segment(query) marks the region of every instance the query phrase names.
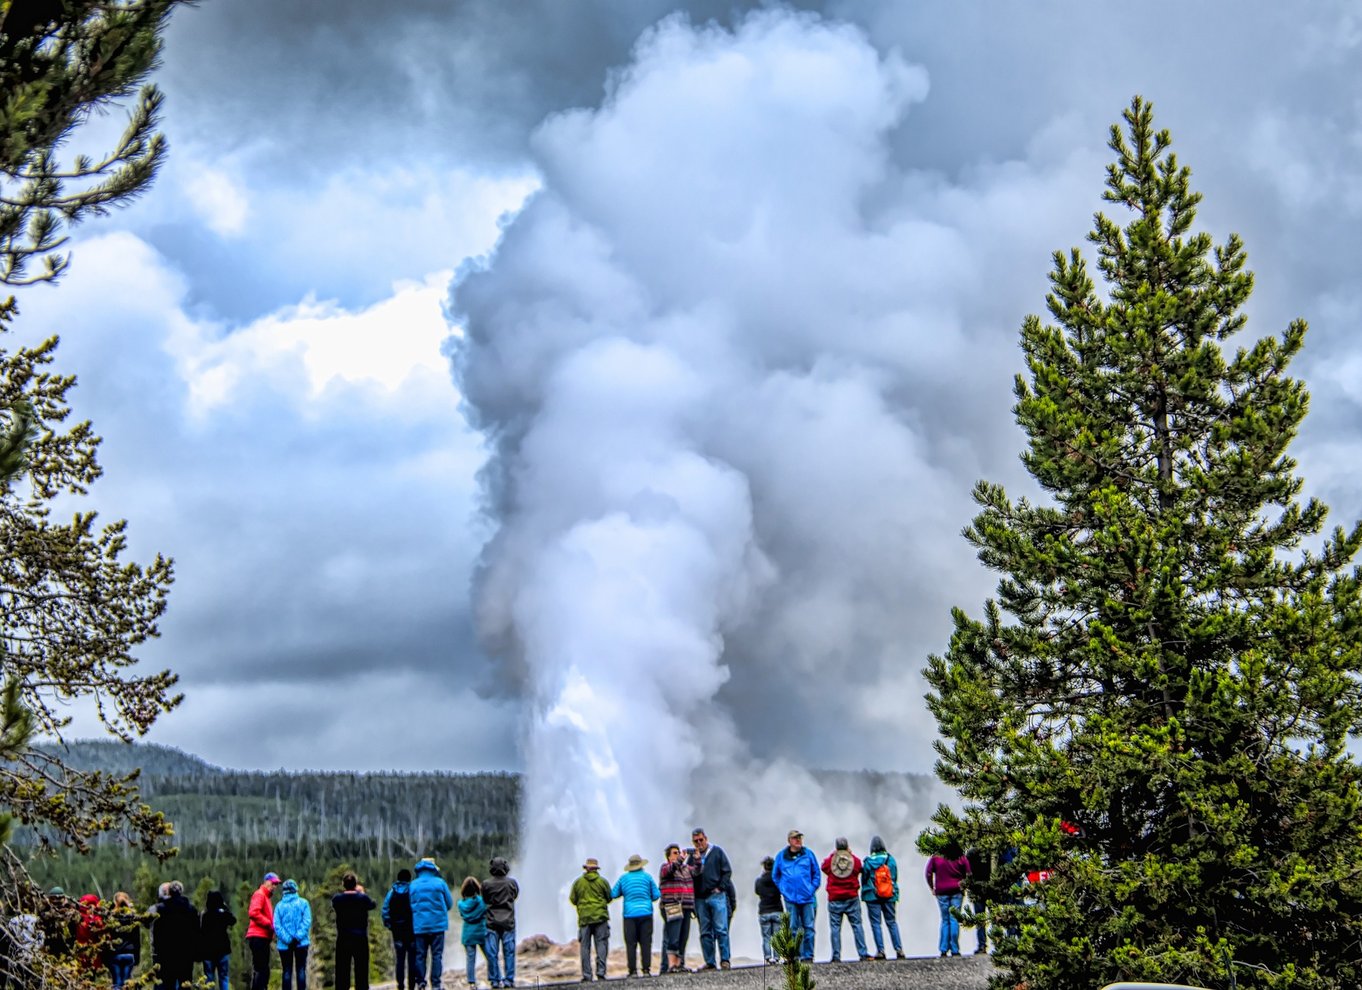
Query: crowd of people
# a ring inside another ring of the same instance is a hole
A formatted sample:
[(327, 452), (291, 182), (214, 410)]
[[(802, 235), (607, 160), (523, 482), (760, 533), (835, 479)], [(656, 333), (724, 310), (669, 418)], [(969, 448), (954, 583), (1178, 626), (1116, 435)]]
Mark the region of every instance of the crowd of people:
[[(732, 866), (723, 849), (710, 842), (703, 828), (695, 828), (691, 846), (667, 845), (655, 880), (643, 870), (649, 862), (636, 853), (613, 885), (601, 876), (598, 860), (587, 858), (568, 896), (577, 913), (582, 982), (604, 979), (609, 948), (609, 904), (620, 899), (628, 975), (651, 976), (655, 903), (662, 927), (659, 973), (686, 972), (685, 954), (692, 925), (698, 928), (703, 970), (729, 969), (731, 956), (729, 930), (737, 899)], [(897, 959), (905, 958), (897, 917), (900, 894), (898, 864), (879, 836), (873, 836), (864, 859), (851, 852), (849, 839), (837, 837), (833, 851), (820, 861), (804, 844), (801, 830), (791, 829), (785, 847), (765, 860), (753, 886), (765, 962), (778, 964), (771, 941), (786, 914), (792, 931), (801, 932), (800, 958), (811, 962), (816, 943), (818, 893), (826, 878), (826, 899), (832, 962), (842, 961), (842, 922), (849, 924), (859, 961), (886, 960), (886, 933)], [(941, 909), (940, 954), (959, 956), (959, 918), (965, 878), (988, 867), (951, 845), (928, 861), (924, 876)], [(986, 928), (978, 925), (978, 953), (987, 953)], [(875, 945), (871, 955), (864, 932), (868, 924)], [(982, 916), (987, 905), (975, 898), (974, 911)]]
[[(476, 987), (480, 957), (492, 990), (516, 987), (516, 902), (521, 891), (503, 856), (490, 859), (487, 878), (465, 877), (455, 895), (431, 857), (400, 871), (379, 906), (350, 871), (330, 901), (335, 916), (334, 983), (339, 990), (369, 990), (369, 915), (376, 910), (391, 937), (398, 990), (442, 990), (444, 946), (452, 912), (458, 910), (468, 986)], [(658, 973), (684, 973), (691, 930), (697, 928), (703, 971), (731, 968), (730, 926), (738, 899), (731, 862), (723, 850), (696, 827), (691, 846), (667, 845), (655, 879), (643, 855), (631, 855), (614, 883), (603, 877), (599, 861), (588, 857), (567, 895), (577, 917), (582, 982), (605, 979), (609, 951), (611, 903), (620, 901), (628, 975), (652, 976), (655, 913), (661, 929)], [(853, 852), (846, 837), (836, 839), (833, 850), (820, 862), (798, 829), (789, 830), (785, 847), (763, 860), (753, 884), (765, 962), (778, 963), (771, 941), (785, 914), (800, 937), (800, 958), (811, 962), (815, 951), (818, 891), (824, 887), (832, 961), (842, 961), (842, 924), (848, 922), (859, 961), (887, 959), (885, 933), (897, 959), (905, 958), (897, 917), (900, 894), (898, 864), (879, 836), (872, 837), (864, 859)], [(140, 957), (143, 926), (149, 927), (152, 958), (161, 990), (176, 990), (194, 981), (196, 963), (217, 990), (228, 990), (232, 933), (237, 923), (221, 891), (210, 891), (201, 914), (185, 895), (181, 882), (162, 883), (156, 904), (139, 913), (126, 893), (118, 892), (107, 906), (93, 893), (74, 903), (71, 926), (46, 935), (48, 949), (71, 952), (83, 967), (106, 969), (115, 990), (127, 983)], [(306, 990), (313, 921), (312, 907), (295, 881), (269, 871), (249, 899), (245, 936), (250, 956), (252, 990), (267, 990), (273, 957), (279, 957), (283, 990)], [(950, 845), (927, 862), (924, 877), (940, 908), (939, 954), (959, 956), (959, 915), (968, 879), (988, 869), (987, 861)], [(978, 953), (987, 952), (985, 926), (978, 925)], [(975, 898), (973, 910), (981, 916), (988, 906)], [(867, 926), (875, 944), (872, 955), (864, 933)], [(49, 896), (66, 899), (59, 887)]]

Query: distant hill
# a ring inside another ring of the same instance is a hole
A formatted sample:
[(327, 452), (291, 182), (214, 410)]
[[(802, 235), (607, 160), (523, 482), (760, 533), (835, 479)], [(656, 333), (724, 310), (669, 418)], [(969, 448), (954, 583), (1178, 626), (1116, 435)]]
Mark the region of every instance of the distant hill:
[(125, 774), (140, 769), (147, 777), (166, 777), (170, 776), (191, 778), (225, 773), (223, 769), (213, 765), (199, 757), (176, 748), (154, 743), (127, 743), (111, 740), (75, 740), (64, 744), (47, 743), (35, 745), (34, 749), (59, 757), (66, 765), (81, 771), (104, 771), (117, 774)]
[[(267, 772), (227, 770), (177, 749), (155, 744), (82, 739), (62, 746), (41, 746), (75, 769), (126, 773), (140, 769), (139, 787), (144, 801), (164, 813), (175, 825), (175, 842), (181, 849), (217, 853), (229, 847), (270, 845), (277, 848), (306, 847), (341, 839), (379, 855), (406, 858), (434, 843), (516, 835), (521, 787), (518, 775), (503, 773), (438, 773), (273, 771)], [(36, 834), (17, 829), (15, 843), (33, 843)], [(106, 835), (100, 844), (117, 845), (119, 838)]]

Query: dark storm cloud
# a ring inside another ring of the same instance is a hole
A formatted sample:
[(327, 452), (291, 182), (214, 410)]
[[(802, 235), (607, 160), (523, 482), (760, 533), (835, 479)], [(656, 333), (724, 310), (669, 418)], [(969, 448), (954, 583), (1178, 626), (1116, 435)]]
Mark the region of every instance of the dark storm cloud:
[[(519, 164), (526, 152), (528, 134), (549, 112), (600, 101), (608, 68), (624, 63), (639, 32), (678, 6), (673, 0), (589, 0), (567, 3), (556, 0), (415, 0), (399, 3), (374, 3), (369, 0), (331, 0), (323, 6), (273, 0), (230, 0), (178, 15), (169, 35), (163, 78), (181, 97), (175, 120), (200, 138), (219, 128), (240, 141), (268, 141), (285, 167), (311, 175), (328, 170), (339, 159), (386, 159), (414, 153), (489, 167)], [(684, 6), (699, 20), (731, 21), (735, 13), (754, 4), (725, 0), (697, 0)]]

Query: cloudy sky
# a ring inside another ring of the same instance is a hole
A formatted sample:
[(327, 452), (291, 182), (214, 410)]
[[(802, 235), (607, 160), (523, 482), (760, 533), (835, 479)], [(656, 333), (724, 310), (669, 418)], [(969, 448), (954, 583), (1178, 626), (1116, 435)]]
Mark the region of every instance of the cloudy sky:
[[(1299, 369), (1313, 390), (1312, 415), (1298, 448), (1303, 474), (1343, 522), (1361, 515), (1362, 278), (1362, 20), (1344, 3), (1152, 3), (1119, 20), (1089, 2), (960, 4), (857, 0), (794, 7), (721, 3), (420, 0), (398, 4), (210, 0), (174, 16), (160, 73), (173, 156), (152, 191), (130, 208), (79, 231), (71, 274), (58, 286), (24, 290), (19, 336), (63, 335), (58, 367), (80, 376), (75, 406), (106, 437), (94, 507), (130, 521), (132, 552), (176, 558), (171, 608), (144, 662), (177, 670), (188, 699), (150, 737), (237, 767), (554, 768), (554, 760), (663, 763), (683, 774), (713, 759), (929, 770), (931, 730), (917, 668), (945, 642), (952, 603), (975, 609), (992, 584), (958, 535), (980, 476), (1022, 487), (1009, 395), (1022, 316), (1042, 309), (1050, 251), (1081, 244), (1100, 201), (1107, 129), (1135, 92), (1149, 97), (1206, 198), (1200, 219), (1214, 234), (1242, 233), (1258, 278), (1249, 333), (1277, 332), (1295, 315), (1313, 326)], [(635, 725), (633, 733), (578, 731), (594, 717)]]

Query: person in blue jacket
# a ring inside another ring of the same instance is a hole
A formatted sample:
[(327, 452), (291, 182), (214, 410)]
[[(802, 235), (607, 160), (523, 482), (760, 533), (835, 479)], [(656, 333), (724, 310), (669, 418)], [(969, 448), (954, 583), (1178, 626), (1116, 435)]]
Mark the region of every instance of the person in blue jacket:
[(458, 902), (458, 908), (462, 921), (461, 941), (466, 953), (466, 973), (468, 985), (471, 990), (477, 986), (476, 974), (477, 952), (481, 950), (487, 965), (490, 979), (493, 965), (488, 947), (487, 906), (482, 895), (481, 886), (476, 878), (470, 876), (465, 878), (461, 886), (461, 898)]
[(442, 984), (444, 939), (449, 925), (449, 911), (455, 906), (452, 894), (433, 859), (426, 857), (417, 862), (413, 869), (415, 876), (407, 888), (411, 908), (417, 987), (422, 990), (427, 986), (427, 974), (431, 990), (441, 990)]
[(297, 990), (306, 990), (306, 974), (312, 915), (309, 903), (299, 895), (297, 882), (291, 878), (283, 882), (281, 900), (275, 908), (273, 920), (276, 945), (281, 961), (283, 990), (292, 990), (295, 972)]
[(634, 853), (629, 859), (624, 872), (614, 884), (611, 892), (612, 898), (623, 898), (623, 928), (629, 977), (636, 977), (638, 948), (642, 947), (642, 968), (644, 976), (651, 976), (653, 920), (653, 905), (661, 896), (660, 888), (652, 876), (643, 869), (649, 861)]
[(870, 852), (863, 861), (862, 872), (862, 898), (876, 947), (876, 959), (886, 959), (881, 922), (882, 917), (898, 959), (905, 958), (896, 917), (897, 904), (899, 897), (898, 870), (895, 858), (887, 852), (883, 839), (879, 835), (871, 837)]
[(816, 856), (803, 845), (803, 833), (793, 828), (787, 835), (787, 847), (776, 854), (772, 872), (772, 878), (784, 899), (792, 930), (803, 930), (801, 960), (813, 961), (815, 938), (816, 894), (821, 884), (821, 871)]

